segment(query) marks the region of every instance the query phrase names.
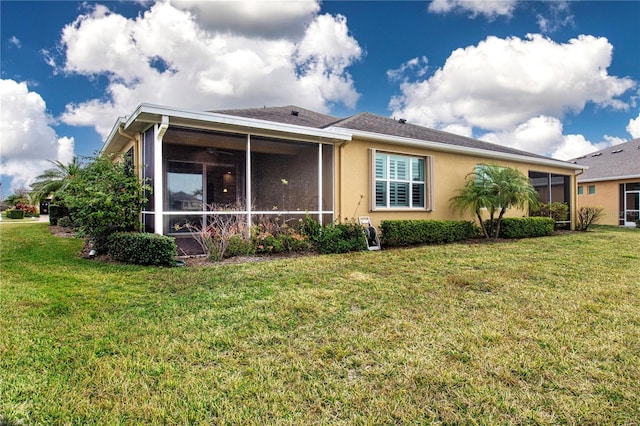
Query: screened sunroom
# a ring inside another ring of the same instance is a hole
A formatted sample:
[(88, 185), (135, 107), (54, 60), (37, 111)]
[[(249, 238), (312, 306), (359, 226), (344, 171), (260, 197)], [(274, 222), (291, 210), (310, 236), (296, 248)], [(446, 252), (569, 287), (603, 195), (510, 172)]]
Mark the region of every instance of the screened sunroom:
[[(147, 204), (143, 210), (143, 222), (146, 231), (176, 236), (187, 235), (218, 219), (237, 221), (237, 227), (246, 229), (266, 221), (278, 221), (282, 224), (296, 222), (308, 215), (322, 223), (331, 222), (334, 216), (333, 184), (334, 174), (333, 167), (334, 145), (330, 143), (292, 140), (208, 130), (168, 127), (162, 135), (162, 143), (158, 145), (158, 127), (152, 127), (144, 133), (142, 151), (143, 177), (156, 192), (149, 194)], [(160, 146), (161, 154), (154, 152)]]

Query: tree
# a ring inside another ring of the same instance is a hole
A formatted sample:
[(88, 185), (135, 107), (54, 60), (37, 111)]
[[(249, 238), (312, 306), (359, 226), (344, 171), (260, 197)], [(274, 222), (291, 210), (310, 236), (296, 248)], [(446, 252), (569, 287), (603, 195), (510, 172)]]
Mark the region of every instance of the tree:
[(105, 249), (108, 237), (114, 233), (124, 231), (140, 231), (140, 215), (141, 209), (146, 200), (144, 192), (151, 189), (139, 181), (137, 177), (130, 174), (124, 162), (116, 162), (114, 157), (103, 155), (99, 155), (77, 173), (60, 194), (63, 203), (68, 209), (72, 220), (81, 235), (88, 236), (92, 241), (96, 250), (100, 252)]
[[(450, 205), (453, 210), (462, 212), (469, 211), (475, 214), (485, 237), (490, 238), (495, 238), (499, 236), (502, 219), (508, 208), (524, 209), (537, 207), (539, 203), (537, 193), (530, 183), (527, 177), (518, 170), (514, 168), (482, 164), (475, 168), (473, 172), (467, 175), (465, 185), (458, 190), (458, 194), (450, 199)], [(484, 220), (482, 215), (486, 212), (489, 216), (489, 220)]]
[(30, 195), (28, 190), (24, 187), (20, 187), (14, 191), (15, 192), (8, 196), (3, 200), (4, 205), (12, 207), (18, 204), (30, 204)]
[(36, 181), (31, 186), (32, 190), (31, 195), (31, 199), (35, 204), (45, 199), (52, 194), (52, 201), (56, 200), (57, 193), (63, 191), (81, 170), (82, 166), (76, 157), (72, 157), (74, 158), (66, 165), (59, 161), (48, 161), (54, 165), (54, 167), (46, 170), (40, 175), (36, 177)]

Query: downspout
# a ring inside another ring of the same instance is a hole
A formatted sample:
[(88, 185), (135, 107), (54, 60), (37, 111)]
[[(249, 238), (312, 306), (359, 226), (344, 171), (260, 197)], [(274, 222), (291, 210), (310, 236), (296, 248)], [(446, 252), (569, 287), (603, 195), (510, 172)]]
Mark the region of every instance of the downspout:
[(124, 124), (120, 124), (117, 129), (118, 133), (122, 136), (128, 139), (135, 144), (138, 141), (134, 137), (127, 133), (123, 130)]
[(163, 235), (164, 219), (163, 211), (164, 207), (163, 203), (164, 187), (164, 181), (163, 179), (164, 173), (162, 161), (163, 156), (162, 149), (163, 138), (169, 126), (169, 116), (163, 115), (160, 123), (156, 124), (154, 128), (154, 157), (153, 161), (154, 165), (154, 194), (153, 192), (155, 209), (154, 222), (154, 231), (156, 234)]

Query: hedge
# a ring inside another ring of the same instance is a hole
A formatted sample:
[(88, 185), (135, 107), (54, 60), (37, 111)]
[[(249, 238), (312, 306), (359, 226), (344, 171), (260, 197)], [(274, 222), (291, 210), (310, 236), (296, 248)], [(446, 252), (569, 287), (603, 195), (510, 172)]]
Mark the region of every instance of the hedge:
[(317, 247), (320, 253), (325, 254), (345, 253), (355, 251), (365, 250), (367, 247), (367, 241), (362, 226), (354, 222), (346, 222), (342, 223), (329, 223), (321, 229), (317, 238)]
[(177, 254), (177, 247), (174, 238), (150, 233), (120, 232), (111, 235), (108, 239), (108, 252), (114, 260), (129, 263), (145, 265), (168, 266), (173, 266), (175, 262), (174, 258)]
[(522, 218), (503, 218), (501, 224), (500, 237), (503, 238), (513, 239), (539, 237), (552, 235), (554, 231), (554, 219), (547, 217), (524, 217)]
[(473, 223), (468, 221), (423, 220), (383, 220), (381, 223), (381, 244), (388, 247), (416, 245), (419, 244), (431, 244), (448, 243), (468, 239), (476, 235), (477, 229)]
[(22, 210), (16, 209), (9, 209), (11, 210), (6, 210), (6, 217), (9, 219), (24, 219), (26, 213)]

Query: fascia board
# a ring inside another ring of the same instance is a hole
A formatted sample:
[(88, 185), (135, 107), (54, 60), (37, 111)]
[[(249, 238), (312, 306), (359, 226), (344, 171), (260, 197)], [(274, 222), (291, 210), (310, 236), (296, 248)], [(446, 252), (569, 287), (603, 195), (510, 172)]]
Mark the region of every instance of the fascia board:
[(349, 130), (351, 136), (380, 142), (413, 147), (418, 148), (429, 148), (440, 151), (464, 154), (499, 159), (516, 161), (576, 170), (587, 170), (588, 166), (579, 165), (549, 158), (549, 159), (530, 157), (523, 155), (512, 154), (473, 148), (452, 145), (403, 137), (393, 136), (358, 130)]
[(149, 104), (141, 104), (125, 122), (125, 129), (129, 129), (135, 123), (158, 123), (161, 116), (168, 116), (170, 120), (170, 126), (172, 121), (183, 124), (196, 123), (227, 127), (231, 129), (243, 130), (244, 132), (259, 131), (304, 136), (335, 141), (348, 141), (352, 139), (348, 132), (342, 131), (319, 129), (303, 126), (279, 123), (269, 121), (239, 117), (217, 113), (193, 111)]
[(640, 174), (636, 175), (629, 175), (617, 176), (607, 177), (597, 178), (579, 179), (578, 177), (578, 183), (588, 183), (595, 182), (610, 181), (621, 180), (636, 179), (640, 179)]
[(107, 148), (111, 145), (116, 138), (120, 136), (118, 132), (118, 128), (123, 124), (126, 122), (125, 118), (121, 117), (119, 117), (113, 127), (109, 134), (103, 143), (103, 145), (100, 151), (101, 152), (105, 152)]

